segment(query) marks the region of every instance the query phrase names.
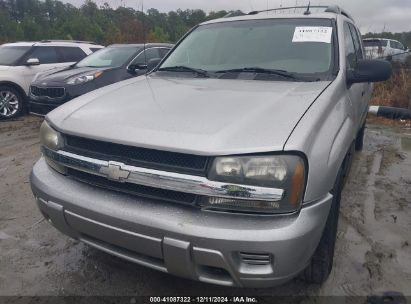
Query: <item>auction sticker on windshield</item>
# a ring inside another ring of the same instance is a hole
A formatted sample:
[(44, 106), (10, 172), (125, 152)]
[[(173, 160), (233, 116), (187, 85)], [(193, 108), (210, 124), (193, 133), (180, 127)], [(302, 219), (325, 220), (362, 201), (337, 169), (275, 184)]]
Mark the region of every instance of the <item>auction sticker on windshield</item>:
[(293, 38), (292, 42), (314, 42), (331, 43), (332, 33), (332, 27), (296, 27)]

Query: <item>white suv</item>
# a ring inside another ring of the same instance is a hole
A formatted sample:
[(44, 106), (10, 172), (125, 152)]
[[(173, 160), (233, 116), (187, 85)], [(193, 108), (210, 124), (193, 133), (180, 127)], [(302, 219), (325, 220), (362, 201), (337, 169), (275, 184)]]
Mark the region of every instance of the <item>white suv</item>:
[(363, 40), (364, 47), (366, 56), (369, 59), (378, 59), (378, 58), (391, 60), (395, 62), (406, 62), (407, 58), (410, 54), (408, 48), (404, 46), (401, 42), (394, 40), (378, 38), (368, 38)]
[(54, 68), (65, 67), (82, 59), (97, 50), (104, 47), (90, 42), (48, 40), (39, 42), (19, 42), (0, 45), (0, 119), (9, 119), (18, 116), (24, 109), (28, 94), (30, 84), (36, 74)]

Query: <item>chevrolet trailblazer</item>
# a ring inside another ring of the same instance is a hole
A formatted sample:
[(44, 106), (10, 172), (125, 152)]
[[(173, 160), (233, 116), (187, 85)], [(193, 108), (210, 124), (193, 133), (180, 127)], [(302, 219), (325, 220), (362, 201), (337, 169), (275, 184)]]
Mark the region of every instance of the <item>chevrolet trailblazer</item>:
[(110, 85), (82, 96), (49, 113), (41, 128), (42, 157), (34, 167), (31, 176), (32, 189), (41, 213), (61, 232), (105, 252), (166, 273), (214, 284), (245, 287), (268, 287), (280, 284), (300, 274), (310, 283), (323, 283), (332, 269), (341, 194), (354, 151), (361, 150), (369, 101), (372, 91), (372, 82), (389, 79), (392, 68), (386, 61), (365, 59), (359, 30), (350, 16), (338, 7), (317, 7), (318, 13), (312, 8), (302, 13), (293, 8), (290, 14), (272, 14), (268, 12), (253, 12), (247, 15), (208, 21), (191, 30), (149, 75)]

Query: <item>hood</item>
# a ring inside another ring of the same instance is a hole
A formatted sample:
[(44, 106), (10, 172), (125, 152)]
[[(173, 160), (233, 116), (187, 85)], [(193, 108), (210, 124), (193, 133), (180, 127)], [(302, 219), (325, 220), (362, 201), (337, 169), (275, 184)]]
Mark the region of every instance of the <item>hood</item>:
[(66, 67), (64, 68), (58, 68), (46, 71), (38, 75), (33, 84), (42, 85), (46, 85), (52, 83), (64, 83), (70, 78), (86, 73), (90, 73), (112, 69), (111, 67), (107, 68), (102, 68), (80, 67)]
[(10, 69), (11, 67), (12, 66), (8, 66), (0, 65), (0, 71), (6, 71)]
[(54, 127), (63, 133), (122, 144), (169, 151), (205, 155), (223, 155), (281, 151), (287, 139), (302, 116), (323, 90), (328, 86), (330, 82), (282, 82), (241, 80), (163, 78), (153, 76), (131, 79), (103, 88), (82, 96), (50, 113), (47, 118)]

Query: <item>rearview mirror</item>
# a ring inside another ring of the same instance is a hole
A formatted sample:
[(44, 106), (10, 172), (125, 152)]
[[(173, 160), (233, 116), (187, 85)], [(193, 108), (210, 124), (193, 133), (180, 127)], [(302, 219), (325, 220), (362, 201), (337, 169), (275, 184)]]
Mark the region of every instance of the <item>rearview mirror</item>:
[(374, 82), (386, 81), (391, 77), (392, 73), (392, 64), (385, 60), (358, 60), (356, 69), (351, 70), (347, 71), (347, 84), (361, 83)]
[(26, 61), (26, 65), (29, 66), (40, 65), (40, 62), (38, 58), (30, 58)]

